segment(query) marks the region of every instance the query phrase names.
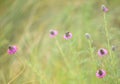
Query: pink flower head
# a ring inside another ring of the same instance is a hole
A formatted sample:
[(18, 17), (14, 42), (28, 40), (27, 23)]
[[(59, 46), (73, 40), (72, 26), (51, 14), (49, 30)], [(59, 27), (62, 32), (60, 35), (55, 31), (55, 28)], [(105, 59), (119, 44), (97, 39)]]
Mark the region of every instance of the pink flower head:
[(50, 37), (53, 38), (59, 33), (55, 30), (50, 30)]
[(108, 51), (104, 48), (100, 48), (98, 51), (98, 55), (102, 57), (103, 56), (107, 55), (108, 53)]
[(7, 53), (8, 51), (8, 55), (9, 53), (11, 55), (16, 53), (18, 49), (17, 48), (14, 44), (13, 46), (9, 46), (8, 49)]
[(101, 8), (104, 12), (108, 12), (109, 9), (104, 5), (102, 5)]
[(100, 69), (96, 72), (96, 76), (99, 78), (102, 78), (106, 76), (106, 71), (102, 69)]
[(64, 39), (66, 39), (67, 40), (72, 38), (72, 33), (68, 32), (64, 34)]

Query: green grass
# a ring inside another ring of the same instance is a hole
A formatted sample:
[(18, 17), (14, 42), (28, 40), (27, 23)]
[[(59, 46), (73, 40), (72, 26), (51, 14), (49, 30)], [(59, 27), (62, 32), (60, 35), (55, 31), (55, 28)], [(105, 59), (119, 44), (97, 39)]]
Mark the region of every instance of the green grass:
[[(120, 33), (119, 24), (120, 21), (119, 16), (120, 12), (119, 11), (119, 0), (104, 2), (106, 1), (99, 1), (93, 0), (89, 1), (83, 0), (50, 0), (52, 1), (46, 0), (7, 0), (1, 1), (0, 12), (1, 12), (0, 17), (0, 84), (8, 84), (10, 81), (10, 84), (118, 84), (120, 83), (119, 62), (120, 62), (119, 55), (119, 37)], [(102, 3), (106, 4), (110, 11), (106, 14), (107, 30), (109, 35), (106, 39), (106, 34), (104, 26), (104, 20), (103, 13), (100, 8)], [(18, 45), (18, 50), (17, 54), (11, 56), (7, 54), (8, 45)], [(97, 50), (100, 48), (106, 48), (109, 50), (109, 54), (101, 59), (97, 54)], [(97, 78), (95, 74), (99, 68), (103, 68), (107, 73), (106, 77), (102, 79)], [(49, 37), (49, 29), (56, 29), (59, 33), (57, 37), (53, 38)], [(73, 36), (71, 40), (64, 40), (63, 36), (67, 31), (72, 32)], [(85, 33), (90, 33), (93, 43), (89, 42), (89, 40), (85, 38)], [(111, 51), (111, 46), (113, 45), (117, 46), (116, 52)], [(109, 47), (108, 48), (107, 39), (110, 41)]]

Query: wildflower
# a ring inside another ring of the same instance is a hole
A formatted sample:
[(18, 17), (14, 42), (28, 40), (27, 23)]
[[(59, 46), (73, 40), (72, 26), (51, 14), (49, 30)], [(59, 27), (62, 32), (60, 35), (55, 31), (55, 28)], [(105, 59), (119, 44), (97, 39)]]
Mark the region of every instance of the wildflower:
[(85, 33), (86, 38), (89, 39), (91, 38), (91, 35), (89, 33)]
[(67, 40), (72, 38), (72, 33), (68, 32), (67, 31), (64, 35), (64, 39), (66, 39)]
[(108, 51), (104, 48), (100, 48), (98, 51), (98, 55), (100, 56), (104, 56), (108, 54)]
[(112, 47), (112, 51), (115, 51), (116, 50), (116, 46), (113, 45)]
[(104, 5), (101, 6), (102, 11), (107, 12), (108, 12), (109, 9)]
[(100, 69), (96, 72), (96, 76), (99, 78), (102, 78), (106, 76), (106, 71), (102, 69)]
[(10, 54), (11, 55), (16, 53), (18, 49), (17, 48), (15, 45), (10, 46), (8, 48), (8, 52), (7, 50), (8, 54)]
[(56, 36), (57, 36), (58, 32), (55, 30), (50, 30), (50, 37), (53, 38)]

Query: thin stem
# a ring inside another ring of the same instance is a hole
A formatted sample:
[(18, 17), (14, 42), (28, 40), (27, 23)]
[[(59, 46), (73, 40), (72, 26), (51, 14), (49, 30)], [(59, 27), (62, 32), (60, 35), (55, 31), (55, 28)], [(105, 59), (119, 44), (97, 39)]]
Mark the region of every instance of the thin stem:
[(56, 43), (59, 50), (62, 56), (64, 61), (67, 68), (71, 74), (75, 74), (71, 69), (69, 65), (68, 60), (64, 57), (66, 57), (57, 39), (56, 42)]
[[(110, 58), (111, 56), (110, 60), (111, 59), (110, 63), (111, 61), (111, 65), (113, 65), (113, 67), (115, 63), (113, 59), (114, 59), (115, 56), (113, 56), (111, 49), (110, 41), (109, 36), (109, 34), (107, 26), (106, 16), (104, 12), (104, 21), (105, 27), (105, 31), (107, 42), (107, 46), (109, 53)], [(113, 69), (113, 68), (112, 67), (112, 69)], [(115, 74), (115, 73), (114, 72), (114, 74)]]
[(105, 31), (107, 42), (107, 48), (109, 49), (110, 44), (108, 31), (107, 26), (106, 16), (104, 12), (104, 25)]
[(18, 58), (20, 57), (15, 56), (19, 59), (19, 63), (20, 62), (23, 64), (23, 69), (12, 79), (7, 83), (10, 84), (16, 79), (23, 73), (25, 69), (25, 65), (24, 62), (21, 61), (22, 60)]
[(92, 59), (94, 59), (94, 47), (92, 47), (93, 41), (92, 37), (90, 35), (90, 38), (88, 40), (89, 47), (90, 51), (89, 51), (91, 55)]
[(107, 46), (110, 56), (112, 56), (110, 44), (109, 34), (108, 31), (106, 18), (106, 13), (104, 13), (104, 27), (105, 25), (104, 29), (105, 27), (105, 31), (107, 42)]
[(63, 52), (62, 48), (61, 48), (59, 43), (57, 39), (56, 42), (56, 43), (59, 50), (62, 56), (65, 63), (67, 67), (68, 68), (69, 68), (67, 60), (65, 57), (65, 54)]
[(93, 55), (94, 51), (92, 47), (92, 43), (91, 39), (87, 42), (89, 42), (90, 53), (93, 59)]
[[(96, 64), (97, 64), (96, 61), (97, 60), (94, 60), (94, 56), (95, 56), (94, 52), (95, 50), (93, 46), (92, 48), (93, 41), (94, 40), (90, 39), (88, 41), (89, 44), (90, 54), (92, 58), (92, 61), (94, 61), (93, 63)], [(94, 63), (94, 62), (95, 62), (96, 63)]]

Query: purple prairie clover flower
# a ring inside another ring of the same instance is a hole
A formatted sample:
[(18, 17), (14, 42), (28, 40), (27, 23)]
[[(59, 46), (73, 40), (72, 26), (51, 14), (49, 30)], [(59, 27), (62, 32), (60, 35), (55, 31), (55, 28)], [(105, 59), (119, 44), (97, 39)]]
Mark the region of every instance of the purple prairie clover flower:
[(107, 12), (108, 12), (109, 9), (104, 5), (101, 6), (102, 11)]
[(104, 78), (106, 75), (106, 71), (102, 69), (98, 69), (100, 70), (97, 70), (96, 75), (96, 77), (100, 78)]
[(66, 39), (67, 40), (72, 38), (72, 33), (68, 32), (67, 31), (64, 35), (64, 39)]
[(107, 49), (103, 48), (100, 48), (97, 53), (98, 53), (98, 55), (102, 57), (103, 56), (107, 55), (108, 53)]
[(58, 31), (56, 30), (50, 30), (50, 35), (48, 35), (52, 38), (54, 38), (56, 35), (57, 37)]
[(10, 46), (8, 48), (8, 52), (7, 50), (8, 54), (10, 54), (11, 55), (16, 53), (18, 49), (15, 45)]

